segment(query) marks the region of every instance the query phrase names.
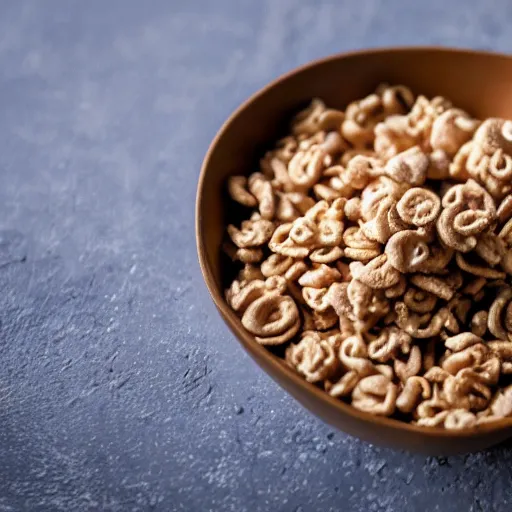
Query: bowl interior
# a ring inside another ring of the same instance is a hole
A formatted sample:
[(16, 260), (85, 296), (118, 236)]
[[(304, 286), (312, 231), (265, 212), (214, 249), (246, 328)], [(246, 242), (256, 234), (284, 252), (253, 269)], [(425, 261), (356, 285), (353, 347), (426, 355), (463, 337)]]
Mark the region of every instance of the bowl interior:
[[(225, 181), (229, 175), (248, 174), (257, 169), (259, 159), (278, 137), (285, 134), (291, 116), (314, 97), (322, 98), (329, 107), (344, 109), (348, 103), (371, 93), (380, 82), (408, 85), (415, 93), (431, 97), (441, 94), (477, 118), (496, 116), (512, 119), (512, 57), (473, 51), (421, 48), (368, 51), (331, 57), (306, 66), (284, 76), (260, 91), (237, 110), (225, 124), (212, 144), (204, 162), (198, 189), (196, 221), (199, 257), (205, 280), (213, 299), (226, 322), (245, 348), (268, 373), (307, 407), (329, 422), (348, 432), (373, 441), (432, 453), (469, 451), (496, 443), (512, 434), (511, 424), (500, 422), (466, 432), (448, 432), (417, 427), (382, 418), (371, 417), (329, 397), (301, 379), (264, 348), (258, 345), (243, 329), (238, 319), (223, 300), (224, 288), (234, 274), (234, 266), (222, 257), (220, 248), (224, 237), (226, 223), (238, 217), (238, 213), (225, 194)], [(456, 448), (450, 441), (455, 438), (459, 441)]]

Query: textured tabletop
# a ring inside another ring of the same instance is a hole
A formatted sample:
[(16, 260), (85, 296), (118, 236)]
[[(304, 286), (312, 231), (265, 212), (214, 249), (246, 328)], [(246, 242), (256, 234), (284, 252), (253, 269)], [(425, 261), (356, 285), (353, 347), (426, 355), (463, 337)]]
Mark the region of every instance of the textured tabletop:
[(252, 0), (109, 0), (3, 0), (0, 9), (0, 512), (21, 511), (279, 511), (504, 511), (512, 508), (512, 444), (465, 457), (427, 458), (373, 447), (336, 432), (306, 412), (248, 358), (216, 314), (203, 284), (196, 259), (193, 211), (197, 178), (202, 158), (219, 125), (240, 102), (276, 76), (312, 59), (347, 49), (394, 44), (443, 44), (512, 52), (512, 3), (507, 0), (352, 1)]

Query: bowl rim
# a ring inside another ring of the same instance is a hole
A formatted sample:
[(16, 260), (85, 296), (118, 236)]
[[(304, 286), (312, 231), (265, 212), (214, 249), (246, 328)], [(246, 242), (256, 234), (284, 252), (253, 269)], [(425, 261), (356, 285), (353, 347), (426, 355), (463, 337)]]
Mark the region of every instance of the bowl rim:
[(202, 163), (198, 180), (195, 210), (195, 233), (198, 258), (203, 278), (209, 293), (218, 311), (230, 330), (254, 360), (261, 358), (285, 381), (297, 387), (304, 393), (321, 402), (327, 407), (335, 409), (342, 415), (347, 415), (357, 420), (390, 429), (418, 434), (431, 438), (474, 438), (507, 428), (512, 427), (512, 418), (506, 418), (460, 430), (447, 430), (443, 428), (420, 426), (391, 418), (374, 415), (357, 409), (349, 404), (335, 398), (307, 381), (265, 347), (255, 341), (254, 337), (245, 330), (235, 312), (228, 306), (222, 293), (217, 290), (215, 276), (207, 258), (204, 237), (202, 207), (205, 194), (204, 183), (212, 155), (216, 147), (232, 123), (252, 104), (272, 89), (299, 73), (333, 61), (370, 54), (439, 53), (451, 53), (463, 55), (485, 56), (496, 58), (512, 59), (512, 54), (455, 47), (433, 46), (392, 46), (388, 47), (367, 48), (338, 53), (316, 59), (285, 72), (259, 89), (237, 107), (222, 124), (209, 146)]

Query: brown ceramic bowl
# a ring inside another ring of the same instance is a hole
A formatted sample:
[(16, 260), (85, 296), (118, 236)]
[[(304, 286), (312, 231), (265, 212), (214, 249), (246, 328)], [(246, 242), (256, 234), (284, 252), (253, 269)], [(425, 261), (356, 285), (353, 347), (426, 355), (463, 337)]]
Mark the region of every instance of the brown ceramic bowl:
[(351, 101), (369, 94), (382, 81), (409, 86), (413, 91), (431, 97), (441, 94), (478, 118), (497, 116), (512, 119), (512, 56), (454, 49), (426, 48), (395, 48), (363, 51), (337, 55), (308, 64), (281, 77), (254, 95), (233, 113), (216, 136), (205, 158), (199, 179), (196, 210), (196, 236), (201, 269), (209, 291), (222, 317), (245, 349), (266, 372), (304, 406), (326, 422), (347, 433), (373, 443), (435, 455), (476, 451), (499, 443), (512, 436), (512, 421), (506, 420), (463, 431), (454, 432), (415, 426), (392, 419), (372, 416), (331, 397), (304, 380), (252, 337), (242, 326), (237, 316), (228, 306), (224, 298), (224, 289), (233, 275), (232, 265), (223, 260), (220, 249), (228, 218), (232, 220), (234, 213), (225, 193), (225, 184), (227, 176), (254, 171), (262, 151), (285, 132), (291, 115), (315, 97), (323, 98), (328, 106), (342, 109)]

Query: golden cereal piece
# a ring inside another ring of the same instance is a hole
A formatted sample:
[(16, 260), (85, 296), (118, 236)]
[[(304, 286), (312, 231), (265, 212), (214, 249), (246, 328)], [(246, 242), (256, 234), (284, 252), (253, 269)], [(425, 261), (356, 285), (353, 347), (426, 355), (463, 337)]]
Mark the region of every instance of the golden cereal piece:
[[(417, 407), (414, 414), (418, 421), (417, 420), (418, 425), (431, 426), (437, 426), (443, 423), (448, 411), (451, 407), (441, 391), (439, 384), (435, 383), (432, 387), (432, 393), (430, 398), (421, 402)], [(440, 421), (438, 415), (442, 415), (442, 420)]]
[(371, 181), (362, 191), (361, 196), (361, 208), (362, 218), (366, 221), (371, 220), (377, 213), (380, 202), (389, 197), (393, 197), (394, 199), (398, 200), (409, 187), (407, 184), (402, 183), (400, 184), (386, 176), (379, 176)]
[(449, 377), (443, 384), (443, 393), (451, 408), (462, 408), (468, 410), (473, 410), (477, 411), (485, 409), (488, 405), (492, 395), (490, 388), (484, 384), (474, 375), (468, 373), (464, 374)]
[(385, 253), (389, 262), (394, 268), (403, 273), (409, 273), (421, 270), (422, 265), (427, 261), (430, 255), (429, 247), (427, 243), (428, 241), (425, 236), (417, 231), (409, 230), (403, 230), (393, 235), (389, 240), (385, 248)]
[(492, 266), (498, 265), (501, 261), (506, 251), (506, 245), (503, 239), (492, 233), (484, 233), (479, 238), (474, 251), (487, 263)]
[(331, 306), (327, 296), (328, 288), (320, 288), (306, 287), (306, 286), (302, 288), (302, 293), (304, 300), (309, 307), (315, 311), (324, 312), (328, 310)]
[(315, 263), (326, 263), (324, 264), (332, 263), (336, 261), (343, 256), (343, 251), (338, 245), (333, 247), (325, 247), (314, 250), (310, 255), (311, 261)]
[(456, 253), (456, 262), (460, 269), (465, 271), (470, 274), (488, 279), (504, 279), (506, 275), (505, 272), (488, 267), (480, 265), (471, 264), (461, 253)]
[(472, 333), (468, 332), (464, 332), (449, 338), (445, 342), (445, 346), (449, 349), (454, 352), (460, 352), (460, 351), (477, 344), (482, 344), (483, 342), (482, 338)]
[(476, 365), (482, 364), (488, 355), (489, 351), (488, 347), (482, 343), (478, 343), (466, 347), (458, 351), (447, 356), (442, 363), (442, 368), (452, 375), (456, 375), (461, 370), (465, 368), (470, 368)]
[(250, 305), (242, 316), (242, 324), (250, 333), (255, 335), (255, 339), (262, 345), (279, 345), (284, 343), (290, 339), (298, 332), (300, 325), (300, 320), (298, 310), (296, 305), (291, 297), (269, 294), (265, 294)]
[(502, 199), (497, 210), (497, 219), (500, 224), (504, 224), (512, 218), (512, 195), (508, 195)]
[(473, 119), (465, 112), (459, 109), (454, 108), (450, 108), (437, 117), (433, 123), (430, 138), (430, 144), (434, 150), (442, 150), (449, 154), (454, 155), (460, 148), (464, 144), (470, 140), (478, 126), (479, 122)]
[(250, 207), (254, 207), (258, 204), (256, 198), (249, 192), (247, 188), (247, 184), (248, 180), (245, 176), (233, 176), (228, 179), (228, 191), (232, 199), (237, 202), (245, 206)]
[(421, 350), (419, 346), (415, 345), (410, 350), (407, 355), (405, 362), (398, 358), (394, 360), (394, 372), (397, 377), (403, 382), (407, 381), (411, 377), (418, 375), (422, 367), (422, 355)]
[(325, 386), (325, 390), (332, 396), (339, 398), (349, 395), (353, 390), (361, 378), (360, 374), (353, 370), (350, 370), (341, 377), (337, 382), (333, 383), (326, 381)]
[(319, 129), (329, 132), (326, 138), (330, 137), (333, 142), (329, 142), (329, 145), (335, 143), (337, 152), (346, 146), (345, 145), (339, 133), (342, 124), (345, 118), (345, 115), (342, 111), (334, 109), (325, 109), (320, 115), (318, 121)]
[(465, 181), (470, 178), (469, 170), (468, 172), (467, 167), (468, 160), (472, 152), (474, 144), (471, 140), (461, 147), (449, 165), (449, 175), (455, 179), (459, 181)]
[(235, 280), (226, 292), (226, 299), (233, 310), (243, 313), (251, 303), (262, 296), (266, 292), (264, 280), (255, 279), (251, 281), (241, 281)]
[(395, 311), (397, 315), (396, 324), (402, 329), (414, 338), (423, 339), (439, 335), (449, 315), (449, 310), (445, 308), (441, 308), (432, 317), (428, 314), (424, 317), (414, 313), (410, 313), (406, 305), (402, 302), (397, 302), (395, 305)]
[(285, 359), (287, 363), (299, 373), (309, 382), (313, 383), (323, 381), (334, 375), (339, 367), (339, 362), (336, 356), (333, 346), (327, 341), (323, 339), (316, 332), (307, 332), (297, 344), (291, 344), (286, 350)]
[(396, 385), (392, 383), (390, 379), (384, 375), (373, 375), (365, 377), (358, 382), (352, 393), (352, 405), (362, 411), (371, 413), (375, 415), (384, 416), (390, 416), (394, 412), (396, 405), (396, 401), (398, 393)]
[(400, 280), (400, 273), (388, 262), (388, 258), (385, 253), (374, 258), (365, 265), (358, 263), (351, 264), (351, 273), (353, 277), (372, 289), (386, 289), (398, 284)]
[(258, 263), (263, 259), (263, 252), (261, 248), (240, 248), (235, 251), (234, 259), (242, 262), (243, 263), (253, 264)]
[(449, 411), (444, 420), (444, 428), (451, 430), (458, 430), (470, 428), (475, 426), (477, 422), (477, 419), (475, 415), (465, 409), (454, 409)]
[(317, 98), (315, 98), (308, 107), (297, 114), (291, 124), (294, 135), (305, 134), (309, 135), (314, 134), (320, 130), (319, 124), (321, 115), (326, 111), (326, 107), (323, 101)]
[(302, 247), (293, 242), (289, 237), (293, 224), (291, 223), (285, 223), (276, 228), (268, 244), (269, 249), (273, 252), (276, 253), (294, 258), (304, 258), (310, 253), (310, 249), (306, 247)]
[(509, 341), (495, 340), (487, 343), (487, 345), (493, 354), (497, 355), (501, 362), (501, 374), (508, 375), (512, 374), (512, 345)]
[(447, 283), (446, 279), (442, 279), (437, 277), (431, 276), (427, 276), (419, 274), (410, 277), (410, 282), (414, 285), (421, 289), (430, 293), (440, 298), (448, 301), (453, 297), (454, 293), (454, 289)]
[(371, 179), (384, 174), (384, 170), (377, 159), (363, 155), (356, 155), (349, 161), (345, 170), (340, 173), (340, 176), (342, 180), (356, 190), (362, 190), (367, 186)]
[(336, 269), (324, 264), (320, 264), (317, 268), (308, 271), (301, 276), (298, 281), (301, 286), (307, 286), (315, 288), (324, 288), (328, 287), (335, 282), (341, 280), (341, 274)]
[(497, 384), (501, 373), (501, 359), (495, 355), (489, 355), (487, 360), (480, 364), (476, 365), (471, 368), (464, 369), (459, 372), (460, 376), (470, 375), (480, 382), (489, 386), (493, 386)]
[(375, 128), (375, 138), (374, 145), (375, 151), (380, 158), (386, 161), (400, 153), (418, 144), (419, 141), (418, 132), (411, 126), (409, 117), (405, 115), (391, 115), (382, 122), (377, 124)]
[(439, 197), (433, 192), (425, 188), (416, 187), (408, 189), (397, 204), (397, 211), (403, 221), (418, 227), (422, 227), (432, 223), (436, 220), (441, 208), (441, 203)]
[(288, 165), (288, 173), (292, 182), (299, 187), (310, 188), (318, 182), (322, 174), (324, 166), (323, 159), (325, 155), (324, 151), (317, 146), (313, 146), (311, 149), (304, 151), (299, 151), (293, 156)]
[(438, 366), (432, 366), (425, 372), (424, 376), (429, 382), (439, 384), (443, 383), (446, 379), (450, 377), (450, 373)]
[(369, 375), (375, 372), (374, 365), (368, 358), (367, 347), (361, 337), (355, 335), (347, 338), (343, 341), (339, 350), (339, 358), (343, 367), (348, 371), (352, 370), (357, 372), (361, 376)]
[(476, 145), (478, 145), (485, 154), (493, 154), (496, 150), (501, 149), (505, 151), (509, 154), (512, 154), (512, 139), (510, 136), (510, 130), (511, 121), (507, 121), (503, 119), (495, 118), (490, 118), (481, 123), (481, 124), (474, 136), (474, 141)]
[(378, 337), (377, 337), (368, 344), (368, 355), (372, 360), (380, 362), (385, 362), (395, 358), (398, 352), (405, 354), (409, 353), (412, 340), (411, 336), (406, 333), (395, 326), (384, 328)]
[(483, 310), (474, 314), (471, 320), (471, 332), (475, 335), (481, 337), (485, 335), (487, 331), (488, 312)]
[(498, 339), (506, 341), (512, 341), (512, 288), (507, 286), (501, 290), (489, 309), (488, 320), (488, 329)]
[(494, 416), (498, 418), (511, 417), (512, 415), (512, 385), (510, 385), (505, 388), (501, 390), (499, 390), (493, 398), (490, 405), (490, 410)]
[(243, 221), (241, 225), (241, 229), (237, 229), (234, 225), (229, 225), (227, 229), (229, 236), (235, 245), (240, 248), (246, 248), (257, 247), (262, 245), (269, 241), (272, 236), (274, 229), (273, 223), (267, 220), (260, 219), (262, 220), (248, 221)]
[(415, 186), (421, 185), (425, 182), (429, 163), (428, 156), (423, 152), (419, 146), (414, 146), (392, 157), (386, 164), (385, 171), (388, 176), (399, 183), (406, 183)]
[(291, 267), (293, 263), (293, 259), (289, 257), (278, 254), (271, 254), (266, 260), (262, 262), (261, 267), (261, 271), (265, 277), (268, 277), (276, 275), (282, 275)]
[(426, 400), (431, 397), (431, 387), (429, 382), (424, 377), (416, 376), (410, 376), (405, 382), (403, 388), (397, 398), (396, 403), (397, 409), (404, 413), (411, 413), (416, 407), (420, 401)]
[(500, 181), (509, 181), (512, 177), (512, 156), (507, 154), (500, 148), (495, 151), (492, 156), (489, 162), (489, 166), (488, 170), (491, 175), (495, 178)]
[(322, 331), (326, 331), (333, 328), (339, 322), (339, 318), (337, 314), (331, 309), (327, 309), (325, 312), (315, 311), (314, 310), (310, 313), (304, 314), (306, 323), (306, 317), (311, 326), (311, 329)]
[(427, 172), (427, 179), (434, 180), (444, 180), (450, 178), (450, 170), (451, 160), (449, 156), (445, 151), (441, 150), (435, 150), (428, 155), (429, 159), (429, 166)]
[(383, 107), (387, 115), (394, 114), (407, 113), (411, 108), (414, 103), (415, 99), (413, 92), (407, 87), (403, 85), (390, 86), (389, 84), (383, 83), (377, 87), (376, 93), (380, 95)]
[(262, 173), (254, 173), (249, 177), (248, 186), (250, 192), (258, 201), (259, 212), (262, 219), (272, 220), (275, 214), (276, 204), (274, 191), (270, 182)]
[(240, 271), (237, 278), (240, 282), (247, 283), (256, 280), (263, 280), (265, 276), (264, 277), (259, 267), (255, 265), (249, 264), (245, 264), (243, 268)]
[(438, 300), (437, 296), (425, 290), (419, 289), (412, 286), (407, 289), (404, 295), (403, 301), (408, 308), (410, 310), (416, 313), (424, 314), (425, 313), (431, 313), (434, 309)]

